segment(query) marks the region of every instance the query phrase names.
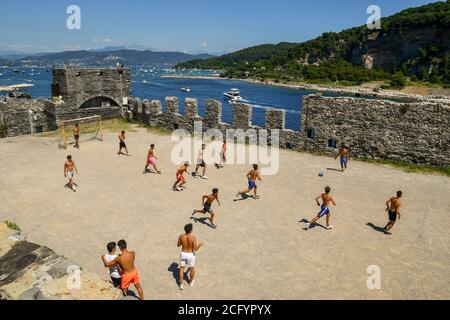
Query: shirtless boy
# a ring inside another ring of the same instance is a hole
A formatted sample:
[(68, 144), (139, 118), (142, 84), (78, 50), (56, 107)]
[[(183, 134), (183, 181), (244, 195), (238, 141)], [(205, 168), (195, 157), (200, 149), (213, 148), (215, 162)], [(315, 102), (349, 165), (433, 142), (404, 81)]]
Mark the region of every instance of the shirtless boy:
[(77, 175), (78, 173), (78, 171), (74, 161), (73, 162), (72, 157), (70, 154), (68, 157), (67, 155), (67, 160), (64, 165), (64, 176), (68, 178), (69, 180), (68, 184), (65, 186), (71, 188), (75, 193), (77, 184), (73, 181), (74, 173), (75, 171)]
[(147, 162), (143, 174), (144, 172), (144, 174), (148, 172), (148, 168), (151, 164), (152, 165), (157, 174), (161, 174), (161, 171), (159, 171), (156, 165), (156, 161), (158, 158), (154, 155), (155, 145), (153, 144), (152, 143), (148, 152), (147, 158)]
[(197, 164), (195, 172), (195, 178), (200, 177), (198, 176), (198, 172), (201, 166), (203, 169), (203, 174), (204, 175), (200, 176), (202, 179), (208, 179), (208, 177), (206, 175), (206, 168), (207, 170), (206, 164), (204, 160), (204, 151), (207, 145), (203, 144), (201, 150), (200, 150), (198, 155)]
[(220, 159), (219, 163), (216, 164), (216, 166), (218, 169), (223, 168), (226, 163), (227, 159), (227, 141), (225, 140), (224, 139), (223, 144), (220, 154)]
[(389, 221), (385, 228), (384, 227), (385, 233), (386, 234), (391, 234), (390, 231), (394, 226), (397, 220), (401, 218), (400, 210), (401, 206), (401, 199), (403, 194), (401, 190), (397, 192), (397, 197), (394, 197), (388, 200), (386, 203), (387, 208), (386, 209), (389, 215)]
[(186, 179), (184, 176), (184, 172), (188, 173), (187, 168), (188, 170), (189, 164), (190, 166), (189, 162), (185, 162), (177, 171), (176, 173), (176, 177), (177, 179), (173, 186), (173, 190), (176, 191), (184, 191), (182, 190), (186, 187), (183, 186), (186, 184)]
[(250, 192), (253, 190), (254, 192), (254, 196), (255, 200), (260, 198), (257, 194), (257, 187), (256, 182), (257, 180), (262, 181), (259, 170), (259, 166), (256, 164), (253, 165), (253, 170), (252, 170), (247, 174), (248, 184), (248, 189), (238, 192), (236, 196), (237, 197), (241, 196)]
[(73, 134), (75, 142), (74, 148), (78, 148), (78, 149), (80, 148), (79, 144), (80, 132), (79, 124), (77, 124), (79, 123), (75, 124), (75, 126), (73, 130)]
[(107, 262), (107, 261), (103, 255), (102, 258), (105, 267), (110, 268), (118, 265), (122, 271), (122, 286), (121, 286), (124, 296), (127, 296), (128, 292), (129, 286), (133, 283), (138, 293), (141, 300), (144, 300), (144, 293), (140, 283), (139, 275), (137, 270), (135, 266), (135, 252), (127, 250), (127, 244), (125, 240), (121, 240), (117, 243), (121, 251), (121, 255), (120, 255), (111, 262)]
[(126, 155), (129, 156), (129, 154), (125, 141), (125, 131), (121, 131), (121, 132), (118, 137), (119, 139), (119, 150), (118, 155), (123, 155), (122, 150), (125, 149)]
[(335, 158), (336, 160), (339, 156), (340, 157), (340, 161), (342, 172), (344, 172), (344, 174), (347, 170), (347, 167), (349, 159), (349, 148), (344, 144), (342, 144), (342, 145), (337, 156)]
[(209, 213), (211, 217), (207, 219), (210, 221), (212, 229), (217, 229), (217, 225), (214, 224), (214, 220), (215, 214), (211, 207), (214, 201), (217, 201), (218, 204), (221, 205), (219, 198), (219, 189), (216, 188), (212, 190), (212, 194), (210, 195), (204, 195), (202, 199), (202, 201), (203, 209), (201, 210), (194, 209), (192, 215), (192, 217), (198, 213), (206, 214)]
[(196, 237), (192, 234), (193, 228), (193, 224), (189, 224), (184, 227), (185, 234), (180, 236), (178, 241), (177, 246), (182, 248), (182, 251), (180, 255), (180, 261), (179, 284), (179, 289), (182, 290), (184, 289), (184, 276), (185, 268), (188, 268), (190, 272), (190, 286), (194, 286), (196, 255), (195, 257), (195, 252), (199, 251), (199, 250), (204, 244), (203, 242), (197, 243)]
[[(325, 227), (329, 230), (333, 229), (333, 226), (330, 226), (329, 222), (331, 213), (330, 208), (330, 207), (332, 203), (335, 207), (337, 205), (336, 204), (333, 197), (330, 193), (331, 192), (331, 188), (326, 186), (325, 190), (325, 194), (320, 195), (316, 198), (316, 202), (319, 207), (321, 207), (321, 211), (318, 214), (311, 222), (312, 223), (307, 223), (307, 227), (306, 230), (310, 230), (308, 229), (313, 225), (321, 218), (326, 215), (326, 219), (327, 227)], [(322, 200), (322, 206), (319, 201), (321, 198)]]

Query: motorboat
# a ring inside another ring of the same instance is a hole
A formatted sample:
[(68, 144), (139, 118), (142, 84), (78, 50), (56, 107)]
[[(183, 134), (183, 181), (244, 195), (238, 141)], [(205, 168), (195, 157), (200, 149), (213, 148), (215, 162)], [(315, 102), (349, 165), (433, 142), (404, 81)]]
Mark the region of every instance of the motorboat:
[(228, 92), (224, 93), (224, 96), (228, 99), (232, 101), (238, 101), (242, 100), (242, 97), (240, 95), (240, 90), (238, 89), (233, 88)]
[(193, 91), (189, 88), (184, 87), (180, 89), (182, 90), (181, 91), (185, 92), (189, 92)]

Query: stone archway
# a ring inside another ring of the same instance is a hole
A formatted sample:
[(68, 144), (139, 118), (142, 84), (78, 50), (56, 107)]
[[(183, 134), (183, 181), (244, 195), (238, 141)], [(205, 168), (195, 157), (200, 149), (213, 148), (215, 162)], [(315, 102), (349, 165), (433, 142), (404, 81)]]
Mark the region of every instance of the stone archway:
[(79, 109), (90, 109), (94, 108), (111, 107), (119, 107), (119, 103), (114, 99), (110, 97), (104, 96), (96, 96), (91, 98), (90, 98), (82, 103), (78, 108)]

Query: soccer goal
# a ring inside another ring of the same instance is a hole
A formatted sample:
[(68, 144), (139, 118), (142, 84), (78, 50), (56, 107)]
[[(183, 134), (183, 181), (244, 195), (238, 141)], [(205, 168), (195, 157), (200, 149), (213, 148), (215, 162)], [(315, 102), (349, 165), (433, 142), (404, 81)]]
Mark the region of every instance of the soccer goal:
[(102, 117), (99, 115), (88, 117), (68, 120), (60, 122), (60, 127), (59, 127), (61, 134), (59, 142), (57, 147), (67, 149), (67, 145), (75, 144), (74, 131), (75, 125), (78, 124), (80, 131), (80, 142), (84, 142), (88, 141), (95, 140), (103, 141), (103, 124)]

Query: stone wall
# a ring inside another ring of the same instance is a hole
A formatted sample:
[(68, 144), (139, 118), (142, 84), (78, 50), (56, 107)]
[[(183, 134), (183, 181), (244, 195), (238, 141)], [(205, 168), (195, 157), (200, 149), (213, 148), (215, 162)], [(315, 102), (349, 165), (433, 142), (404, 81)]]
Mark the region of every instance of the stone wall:
[(63, 120), (86, 117), (93, 115), (100, 115), (105, 118), (119, 117), (121, 108), (123, 104), (123, 98), (129, 97), (131, 93), (131, 74), (129, 69), (120, 67), (116, 68), (80, 68), (69, 67), (61, 69), (52, 69), (52, 75), (53, 79), (52, 84), (52, 96), (57, 97), (61, 96), (64, 103), (58, 105), (56, 112), (59, 118)]
[(219, 129), (224, 133), (228, 129), (257, 129), (280, 130), (280, 148), (323, 153), (334, 156), (343, 142), (349, 146), (353, 157), (374, 159), (401, 160), (413, 163), (440, 165), (450, 165), (450, 106), (435, 102), (399, 103), (389, 101), (352, 98), (330, 98), (317, 95), (304, 96), (301, 120), (301, 131), (289, 130), (285, 128), (285, 111), (278, 109), (268, 109), (265, 116), (266, 122), (263, 128), (252, 125), (252, 106), (241, 103), (232, 104), (233, 116), (232, 124), (221, 122), (222, 104), (218, 101), (206, 100), (204, 119), (198, 115), (198, 100), (189, 98), (185, 102), (185, 114), (180, 114), (178, 97), (165, 98), (166, 109), (163, 113), (163, 103), (157, 100), (151, 101), (134, 98), (130, 101), (134, 111), (129, 113), (128, 118), (142, 121), (151, 126), (172, 130), (182, 128), (192, 132), (194, 120), (202, 122), (204, 131), (210, 128)]
[(0, 119), (6, 130), (4, 136), (9, 137), (34, 133), (38, 133), (57, 129), (56, 124), (55, 105), (51, 102), (47, 100), (38, 100), (24, 99), (8, 98), (5, 102), (0, 102)]
[[(353, 156), (372, 159), (399, 160), (415, 163), (437, 165), (450, 165), (450, 105), (441, 103), (431, 102), (401, 103), (379, 100), (348, 98), (329, 98), (313, 95), (305, 98), (303, 102), (302, 119), (302, 126), (305, 137), (306, 150), (331, 154), (335, 153), (335, 149), (328, 146), (334, 140), (338, 146), (343, 142), (350, 147)], [(314, 130), (314, 139), (307, 138), (308, 130)]]

